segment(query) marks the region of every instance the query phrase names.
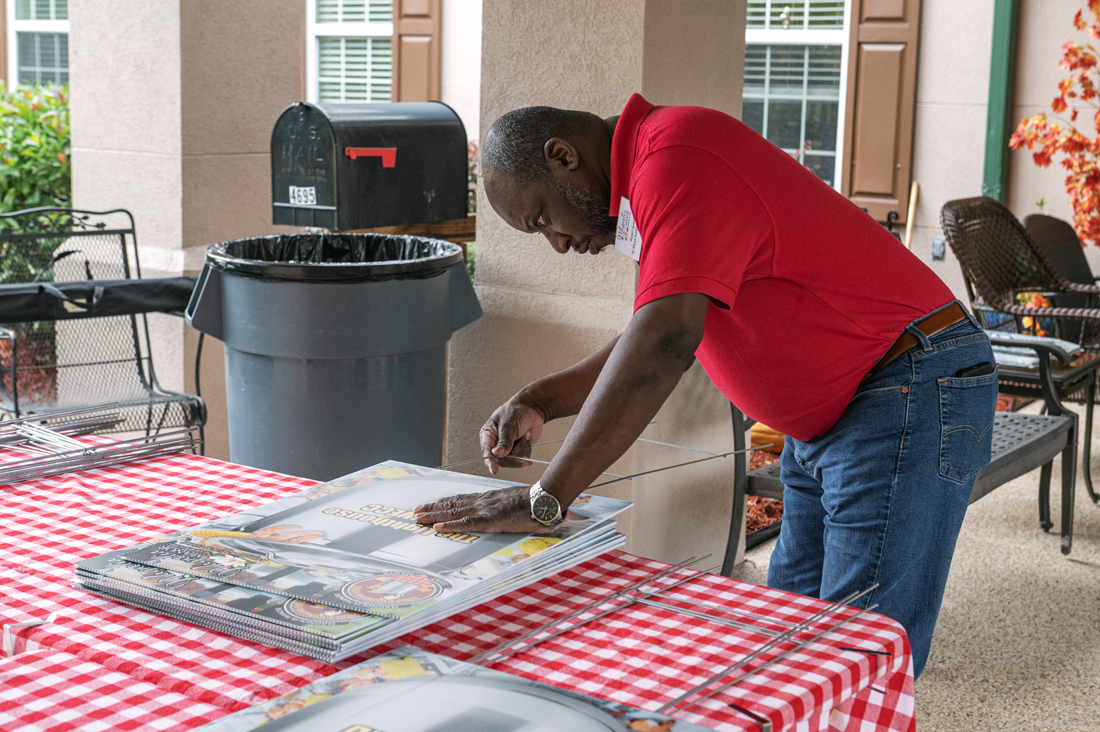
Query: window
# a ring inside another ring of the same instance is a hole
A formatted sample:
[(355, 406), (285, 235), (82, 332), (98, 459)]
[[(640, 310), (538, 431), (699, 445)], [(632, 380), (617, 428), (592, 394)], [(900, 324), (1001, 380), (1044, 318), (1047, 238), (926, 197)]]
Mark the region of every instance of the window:
[(393, 99), (393, 0), (309, 0), (307, 7), (307, 99), (316, 102), (387, 102)]
[(8, 85), (13, 87), (19, 84), (68, 84), (69, 78), (68, 57), (68, 39), (69, 27), (67, 0), (9, 0), (7, 4), (8, 52)]
[(845, 0), (750, 0), (748, 4), (745, 71), (742, 118), (745, 123), (774, 144), (795, 157), (821, 179), (839, 190), (841, 182), (837, 162), (841, 154), (844, 125), (844, 100), (846, 91), (847, 45), (847, 6)]

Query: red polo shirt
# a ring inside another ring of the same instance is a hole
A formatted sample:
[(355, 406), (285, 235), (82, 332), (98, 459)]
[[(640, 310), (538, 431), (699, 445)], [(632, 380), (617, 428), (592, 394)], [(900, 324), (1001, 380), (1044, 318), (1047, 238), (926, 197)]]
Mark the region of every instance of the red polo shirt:
[(612, 139), (610, 216), (618, 216), (621, 196), (629, 201), (642, 241), (635, 309), (659, 298), (689, 291), (711, 297), (698, 359), (718, 389), (749, 416), (797, 439), (807, 440), (827, 432), (842, 415), (862, 379), (909, 323), (955, 299), (942, 281), (879, 224), (788, 155), (730, 116), (710, 109), (686, 106), (655, 107), (634, 93), (621, 114)]

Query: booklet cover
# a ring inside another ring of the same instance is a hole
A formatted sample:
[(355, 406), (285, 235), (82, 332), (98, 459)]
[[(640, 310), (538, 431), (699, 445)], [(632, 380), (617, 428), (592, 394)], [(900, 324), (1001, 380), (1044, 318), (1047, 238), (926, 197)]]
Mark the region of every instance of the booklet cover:
[(338, 639), (383, 627), (393, 621), (377, 616), (313, 603), (224, 582), (172, 572), (158, 568), (126, 561), (123, 556), (137, 548), (129, 547), (77, 563), (77, 577), (93, 584), (102, 583), (128, 589), (133, 593), (155, 600), (158, 593), (197, 603), (218, 611), (226, 611), (261, 626), (272, 624), (326, 638)]
[(296, 500), (284, 500), (168, 536), (163, 540), (123, 553), (125, 560), (181, 574), (234, 585), (326, 606), (386, 617), (403, 617), (440, 602), (483, 582), (518, 570), (517, 565), (562, 543), (575, 544), (586, 534), (614, 531), (610, 518), (630, 506), (629, 502), (584, 494), (570, 508), (565, 522), (551, 531), (534, 534), (437, 533), (413, 520), (412, 507), (451, 495), (479, 492), (516, 484), (389, 461), (331, 482)]
[(604, 732), (703, 732), (704, 728), (655, 713), (567, 691), (406, 646), (351, 667), (294, 692), (228, 716), (199, 728), (205, 732), (244, 732), (262, 727), (265, 732), (472, 732)]
[(622, 545), (622, 535), (613, 532), (601, 541), (587, 541), (557, 556), (553, 563), (527, 562), (521, 565), (521, 572), (495, 578), (477, 587), (477, 592), (456, 595), (451, 602), (433, 605), (424, 612), (401, 619), (378, 619), (381, 624), (332, 639), (291, 629), (268, 621), (261, 617), (246, 617), (188, 599), (113, 580), (90, 572), (77, 571), (77, 588), (100, 596), (218, 631), (311, 657), (327, 663), (334, 663), (493, 598), (542, 579)]

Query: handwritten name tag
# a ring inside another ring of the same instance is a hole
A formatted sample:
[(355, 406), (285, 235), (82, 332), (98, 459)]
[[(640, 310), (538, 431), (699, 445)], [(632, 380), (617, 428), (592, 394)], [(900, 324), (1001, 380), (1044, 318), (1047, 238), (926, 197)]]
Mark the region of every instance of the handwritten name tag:
[(631, 211), (629, 200), (622, 196), (621, 199), (615, 241), (615, 249), (639, 262), (642, 245), (642, 239)]

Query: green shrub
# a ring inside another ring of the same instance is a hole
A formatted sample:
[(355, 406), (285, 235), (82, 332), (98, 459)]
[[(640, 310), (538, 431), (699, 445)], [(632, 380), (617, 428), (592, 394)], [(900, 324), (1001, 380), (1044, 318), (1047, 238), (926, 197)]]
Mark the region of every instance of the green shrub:
[(69, 107), (69, 90), (67, 86), (19, 87), (10, 91), (0, 83), (0, 212), (6, 213), (23, 209), (45, 206), (69, 206), (71, 199), (71, 162)]
[(469, 279), (473, 283), (475, 280), (475, 266), (476, 244), (475, 240), (466, 243), (466, 268)]
[[(0, 213), (8, 213), (29, 208), (71, 205), (71, 186), (69, 99), (68, 87), (19, 87), (10, 91), (0, 82)], [(36, 279), (47, 281), (52, 279), (51, 263), (52, 253), (59, 240), (7, 242), (0, 246), (0, 283), (25, 282)], [(0, 229), (7, 222), (0, 220)]]

